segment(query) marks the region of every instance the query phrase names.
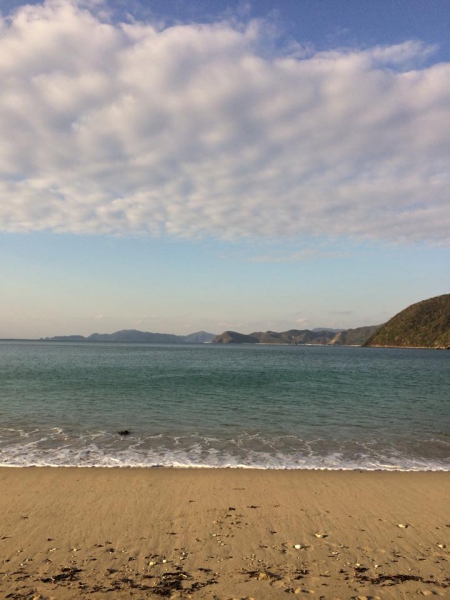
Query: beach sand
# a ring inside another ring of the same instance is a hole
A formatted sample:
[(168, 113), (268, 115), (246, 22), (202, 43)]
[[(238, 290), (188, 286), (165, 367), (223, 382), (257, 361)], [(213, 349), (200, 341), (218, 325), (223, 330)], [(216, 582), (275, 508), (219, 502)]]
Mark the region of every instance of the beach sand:
[(287, 594), (320, 599), (450, 597), (450, 473), (275, 471), (208, 469), (4, 468), (0, 470), (0, 598), (45, 600), (90, 599), (202, 598), (228, 600), (236, 598), (285, 599)]

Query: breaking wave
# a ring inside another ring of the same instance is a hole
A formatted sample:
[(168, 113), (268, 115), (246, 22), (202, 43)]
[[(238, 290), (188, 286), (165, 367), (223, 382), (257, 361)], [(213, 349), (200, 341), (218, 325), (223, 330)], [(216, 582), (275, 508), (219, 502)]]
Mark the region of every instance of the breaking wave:
[[(226, 438), (195, 433), (184, 435), (158, 433), (151, 435), (133, 434), (123, 437), (114, 432), (88, 431), (81, 433), (68, 432), (61, 428), (46, 429), (0, 429), (0, 467), (150, 467), (291, 469), (352, 470), (423, 471), (450, 471), (450, 442), (440, 438), (410, 441), (401, 448), (390, 443), (374, 440), (365, 442), (344, 440), (336, 441), (319, 438), (305, 440), (291, 435), (268, 437), (258, 433), (241, 432), (238, 436)], [(433, 456), (428, 455), (429, 448), (433, 448)]]

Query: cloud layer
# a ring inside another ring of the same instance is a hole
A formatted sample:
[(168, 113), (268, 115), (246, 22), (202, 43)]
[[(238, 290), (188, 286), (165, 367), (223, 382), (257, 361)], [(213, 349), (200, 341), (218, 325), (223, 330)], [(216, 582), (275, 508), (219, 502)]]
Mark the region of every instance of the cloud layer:
[(176, 25), (163, 30), (146, 23), (117, 24), (75, 2), (60, 0), (22, 8), (11, 17), (0, 19), (0, 228), (4, 231), (48, 230), (58, 232), (140, 234), (232, 238), (243, 236), (347, 236), (355, 239), (446, 242), (450, 228), (450, 63), (428, 65), (424, 60), (432, 49), (411, 41), (398, 46), (316, 53), (290, 47), (292, 54), (271, 51), (270, 29), (262, 22)]

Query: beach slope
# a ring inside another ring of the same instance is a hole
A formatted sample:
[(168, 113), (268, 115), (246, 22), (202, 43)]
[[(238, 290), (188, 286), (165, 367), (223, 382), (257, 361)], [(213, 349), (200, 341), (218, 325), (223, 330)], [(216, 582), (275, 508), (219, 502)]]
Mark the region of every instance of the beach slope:
[(286, 599), (286, 592), (296, 596), (326, 599), (450, 597), (450, 516), (448, 500), (450, 496), (450, 473), (280, 471), (191, 469), (5, 468), (0, 469), (0, 598), (18, 599), (105, 599), (202, 598), (228, 600), (233, 598)]

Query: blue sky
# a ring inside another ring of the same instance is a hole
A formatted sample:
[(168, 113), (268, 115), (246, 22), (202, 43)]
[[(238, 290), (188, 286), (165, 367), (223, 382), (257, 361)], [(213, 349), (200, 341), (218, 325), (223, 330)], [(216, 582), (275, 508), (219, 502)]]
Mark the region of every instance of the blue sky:
[[(450, 17), (450, 3), (446, 0), (279, 0), (258, 0), (258, 2), (210, 0), (117, 0), (107, 4), (113, 10), (115, 19), (123, 19), (130, 15), (138, 19), (159, 20), (169, 25), (179, 22), (213, 22), (227, 17), (268, 19), (282, 29), (282, 37), (290, 36), (299, 42), (311, 42), (320, 50), (344, 45), (361, 47), (382, 44), (396, 44), (412, 39), (418, 39), (428, 44), (438, 44), (438, 60), (450, 60), (450, 43), (448, 32)], [(26, 3), (21, 0), (2, 0), (1, 6), (3, 14), (7, 14), (25, 4), (40, 4), (36, 1)]]
[(450, 102), (449, 2), (385, 1), (181, 2), (70, 2), (66, 0), (26, 3), (8, 0), (1, 4), (0, 43), (0, 331), (0, 337), (32, 337), (134, 328), (183, 334), (202, 329), (209, 331), (361, 326), (383, 322), (410, 303), (450, 291), (449, 208)]

